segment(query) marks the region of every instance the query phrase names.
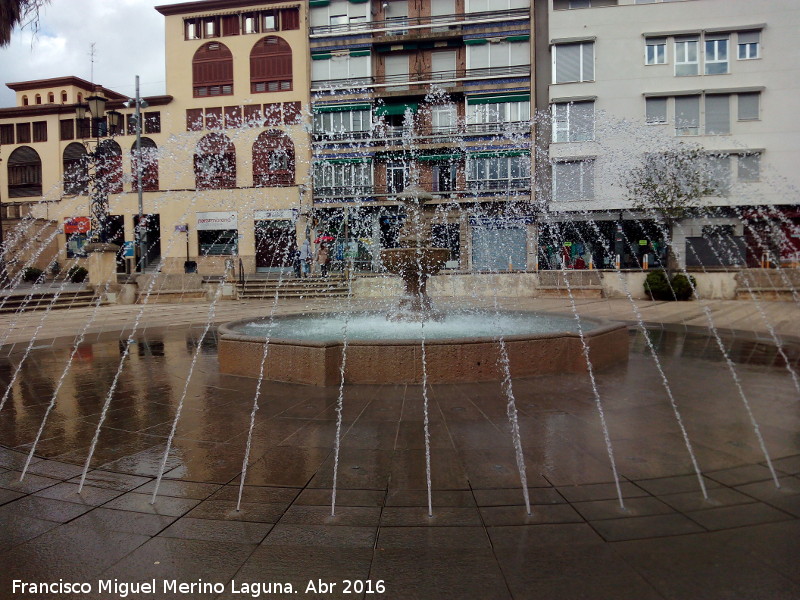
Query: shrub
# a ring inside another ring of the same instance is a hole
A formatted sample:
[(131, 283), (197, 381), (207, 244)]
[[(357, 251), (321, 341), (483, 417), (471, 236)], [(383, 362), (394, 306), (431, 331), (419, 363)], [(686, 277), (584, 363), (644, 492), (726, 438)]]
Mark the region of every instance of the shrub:
[(34, 267), (27, 267), (23, 272), (22, 277), (23, 281), (32, 283), (42, 281), (44, 274), (42, 270)]
[(676, 299), (680, 301), (684, 301), (689, 300), (692, 296), (694, 287), (696, 284), (695, 278), (691, 276), (688, 277), (683, 274), (676, 274), (672, 279), (672, 286)]
[(681, 274), (674, 275), (671, 280), (668, 280), (666, 272), (662, 270), (648, 272), (644, 285), (645, 291), (652, 300), (659, 300), (668, 301), (677, 300), (682, 301), (689, 300), (693, 294), (693, 289), (697, 282), (694, 277)]
[(674, 297), (670, 289), (666, 273), (663, 269), (648, 273), (644, 283), (645, 293), (653, 300), (672, 300)]
[(85, 281), (88, 275), (88, 270), (82, 266), (74, 265), (68, 271), (67, 276), (70, 281), (74, 283), (79, 283)]

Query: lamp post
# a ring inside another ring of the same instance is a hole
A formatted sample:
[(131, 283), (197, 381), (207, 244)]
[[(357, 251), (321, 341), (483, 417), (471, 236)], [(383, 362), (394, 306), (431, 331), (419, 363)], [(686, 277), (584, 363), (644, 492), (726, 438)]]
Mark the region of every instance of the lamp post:
[(134, 116), (136, 141), (135, 140), (136, 158), (136, 178), (138, 201), (138, 221), (136, 229), (136, 236), (139, 246), (139, 260), (140, 270), (143, 271), (147, 265), (147, 227), (144, 219), (143, 210), (143, 197), (142, 178), (143, 162), (141, 152), (142, 114), (141, 109), (149, 107), (148, 103), (140, 97), (139, 86), (139, 76), (135, 76), (135, 98), (123, 103), (127, 107), (135, 107), (135, 112)]
[[(8, 280), (8, 276), (6, 268), (4, 242), (3, 219), (2, 201), (0, 197), (0, 288), (6, 287)], [(0, 158), (0, 162), (2, 162), (2, 158)]]

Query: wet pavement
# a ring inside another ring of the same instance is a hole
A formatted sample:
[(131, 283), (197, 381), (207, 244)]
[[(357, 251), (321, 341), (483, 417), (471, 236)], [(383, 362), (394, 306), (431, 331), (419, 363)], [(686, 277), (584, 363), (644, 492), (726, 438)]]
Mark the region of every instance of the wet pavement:
[[(330, 516), (338, 389), (265, 383), (261, 391), (241, 510), (235, 511), (243, 458), (257, 381), (218, 374), (214, 335), (201, 344), (189, 383), (185, 386), (202, 327), (151, 329), (128, 349), (82, 492), (77, 493), (82, 467), (127, 343), (118, 339), (94, 341), (79, 348), (59, 390), (27, 476), (20, 482), (20, 471), (69, 358), (69, 345), (36, 347), (21, 364), (24, 348), (0, 359), (2, 390), (20, 367), (0, 419), (0, 598), (113, 598), (121, 595), (99, 590), (98, 580), (132, 583), (156, 581), (156, 592), (130, 595), (136, 598), (174, 597), (162, 589), (164, 580), (199, 584), (191, 598), (251, 598), (241, 587), (252, 582), (292, 585), (295, 593), (263, 592), (260, 597), (337, 598), (553, 598), (630, 599), (800, 598), (800, 434), (799, 396), (781, 356), (770, 345), (745, 337), (724, 339), (743, 393), (749, 401), (782, 486), (776, 489), (737, 386), (712, 337), (698, 332), (659, 330), (652, 335), (709, 493), (704, 500), (662, 380), (641, 336), (633, 336), (629, 361), (596, 374), (619, 473), (625, 508), (620, 508), (591, 385), (585, 374), (514, 380), (532, 510), (526, 514), (507, 416), (507, 401), (498, 384), (439, 385), (429, 388), (433, 517), (428, 517), (421, 387), (417, 386), (345, 386), (336, 514)], [(90, 582), (90, 593), (13, 594), (12, 581), (49, 582)], [(178, 405), (186, 388), (184, 404), (157, 501), (149, 502)], [(310, 581), (336, 584), (331, 593), (305, 593)], [(785, 347), (793, 368), (800, 370), (798, 347)]]

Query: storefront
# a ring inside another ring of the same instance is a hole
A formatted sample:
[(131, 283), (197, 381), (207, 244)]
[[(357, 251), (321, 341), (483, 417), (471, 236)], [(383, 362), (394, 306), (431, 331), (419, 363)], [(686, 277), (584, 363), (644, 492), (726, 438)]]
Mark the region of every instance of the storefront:
[(530, 227), (534, 222), (534, 218), (527, 216), (512, 217), (500, 216), (470, 217), (470, 223), (472, 231), (472, 271), (481, 271), (497, 272), (506, 271), (525, 271), (528, 267), (528, 245)]
[(263, 272), (279, 271), (292, 266), (293, 254), (297, 247), (297, 241), (296, 224), (299, 213), (298, 209), (286, 209), (282, 210), (259, 210), (254, 212), (255, 256), (256, 272)]
[(71, 218), (65, 218), (64, 225), (64, 233), (66, 236), (66, 255), (68, 259), (80, 258), (86, 256), (86, 252), (84, 246), (87, 244), (90, 237), (91, 226), (89, 217), (73, 217)]
[(238, 216), (236, 212), (197, 212), (198, 251), (200, 256), (234, 256), (238, 254)]

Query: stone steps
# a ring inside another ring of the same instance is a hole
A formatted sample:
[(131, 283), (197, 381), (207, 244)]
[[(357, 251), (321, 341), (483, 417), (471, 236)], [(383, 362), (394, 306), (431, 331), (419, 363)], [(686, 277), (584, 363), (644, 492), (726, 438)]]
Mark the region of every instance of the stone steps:
[(21, 294), (10, 295), (1, 300), (0, 314), (41, 310), (71, 308), (86, 307), (93, 306), (96, 301), (95, 293), (90, 290), (63, 291), (53, 303), (53, 299), (56, 295), (57, 291), (35, 292), (29, 295)]
[(348, 296), (348, 285), (345, 279), (340, 277), (324, 278), (290, 279), (283, 280), (271, 279), (248, 279), (243, 284), (237, 284), (239, 291), (239, 297), (243, 299), (270, 299), (275, 297), (277, 291), (278, 298), (319, 298)]

